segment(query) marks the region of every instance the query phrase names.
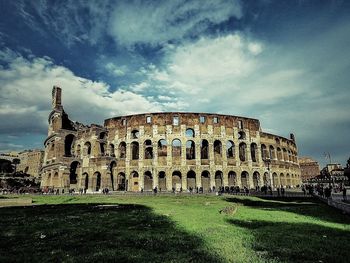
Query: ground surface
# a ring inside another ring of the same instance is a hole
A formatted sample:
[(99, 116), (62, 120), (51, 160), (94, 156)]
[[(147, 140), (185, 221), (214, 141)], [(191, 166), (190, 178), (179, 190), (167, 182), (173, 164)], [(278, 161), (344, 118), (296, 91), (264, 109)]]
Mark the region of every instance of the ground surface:
[(287, 201), (283, 200), (268, 200), (259, 198), (227, 196), (220, 197), (212, 196), (99, 196), (31, 196), (38, 206), (24, 207), (0, 208), (0, 262), (93, 262), (97, 261), (104, 262), (350, 262), (350, 217), (311, 199)]

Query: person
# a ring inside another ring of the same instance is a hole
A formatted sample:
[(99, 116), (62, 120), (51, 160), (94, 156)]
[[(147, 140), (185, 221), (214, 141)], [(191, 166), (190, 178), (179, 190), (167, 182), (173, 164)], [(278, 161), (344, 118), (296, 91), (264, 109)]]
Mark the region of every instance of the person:
[(343, 200), (346, 201), (347, 199), (346, 194), (347, 190), (344, 186), (342, 191), (343, 195)]

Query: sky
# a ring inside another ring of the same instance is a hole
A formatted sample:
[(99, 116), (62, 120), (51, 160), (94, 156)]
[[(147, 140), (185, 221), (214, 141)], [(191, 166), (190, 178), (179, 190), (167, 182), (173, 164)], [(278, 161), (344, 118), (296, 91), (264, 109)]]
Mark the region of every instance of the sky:
[(47, 119), (51, 109), (51, 90), (55, 84), (63, 89), (63, 105), (70, 118), (78, 122), (103, 124), (104, 119), (127, 114), (151, 112), (180, 111), (219, 113), (258, 118), (264, 131), (287, 137), (291, 132), (295, 134), (300, 156), (310, 156), (319, 161), (322, 167), (327, 161), (323, 153), (330, 153), (333, 162), (345, 164), (350, 155), (350, 1), (307, 0), (202, 0), (136, 1), (36, 0), (0, 0), (0, 152), (43, 147), (43, 142), (47, 135), (48, 124)]

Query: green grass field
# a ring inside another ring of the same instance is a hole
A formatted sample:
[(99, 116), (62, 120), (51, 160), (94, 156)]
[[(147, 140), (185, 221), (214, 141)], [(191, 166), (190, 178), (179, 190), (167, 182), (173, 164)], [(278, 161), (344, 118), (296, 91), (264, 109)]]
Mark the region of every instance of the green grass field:
[(288, 201), (284, 200), (271, 200), (249, 197), (222, 196), (99, 196), (33, 196), (33, 202), (39, 206), (0, 208), (0, 262), (175, 262), (350, 262), (350, 218), (327, 206), (310, 199)]

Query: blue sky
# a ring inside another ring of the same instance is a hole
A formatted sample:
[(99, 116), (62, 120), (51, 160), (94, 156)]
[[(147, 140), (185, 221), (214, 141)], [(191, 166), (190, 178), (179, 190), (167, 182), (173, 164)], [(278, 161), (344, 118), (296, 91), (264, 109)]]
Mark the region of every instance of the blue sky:
[(310, 156), (325, 164), (324, 152), (329, 152), (334, 161), (344, 164), (350, 156), (350, 88), (350, 1), (268, 1), (223, 1), (185, 1), (181, 0), (163, 1), (53, 1), (14, 1), (0, 0), (0, 151), (40, 148), (47, 133), (47, 117), (50, 111), (50, 95), (53, 84), (63, 87), (63, 104), (71, 119), (86, 123), (103, 123), (104, 119), (124, 114), (161, 111), (186, 111), (213, 112), (259, 118), (264, 131), (288, 137), (291, 132), (295, 134), (300, 155)]

